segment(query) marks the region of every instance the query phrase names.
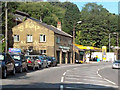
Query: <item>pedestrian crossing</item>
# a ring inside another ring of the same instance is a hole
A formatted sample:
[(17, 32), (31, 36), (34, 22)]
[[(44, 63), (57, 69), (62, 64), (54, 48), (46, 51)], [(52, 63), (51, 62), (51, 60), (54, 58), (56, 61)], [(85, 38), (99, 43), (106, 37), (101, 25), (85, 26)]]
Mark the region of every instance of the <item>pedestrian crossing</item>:
[[(108, 82), (101, 77), (97, 74), (98, 69), (102, 67), (97, 66), (99, 67), (96, 68), (96, 66), (93, 66), (89, 67), (80, 67), (74, 68), (68, 71), (66, 71), (66, 75), (64, 77), (64, 83), (68, 84), (68, 85), (64, 87), (69, 88), (67, 87), (71, 88), (69, 87), (74, 88), (77, 86), (79, 88), (81, 88), (81, 84), (82, 86), (82, 87), (87, 89), (92, 87), (92, 88), (96, 89), (97, 88), (117, 88), (117, 85), (113, 85), (112, 83)], [(72, 85), (69, 85), (70, 84)]]

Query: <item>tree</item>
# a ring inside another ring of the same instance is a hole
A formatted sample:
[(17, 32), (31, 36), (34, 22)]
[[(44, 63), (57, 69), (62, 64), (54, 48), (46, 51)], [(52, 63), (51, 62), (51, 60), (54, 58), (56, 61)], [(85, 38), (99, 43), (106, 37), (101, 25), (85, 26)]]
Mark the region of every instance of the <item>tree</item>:
[[(109, 33), (115, 32), (117, 29), (117, 15), (114, 15), (108, 12), (108, 10), (104, 8), (103, 7), (102, 5), (98, 5), (95, 3), (89, 3), (87, 4), (86, 4), (83, 8), (81, 12), (81, 19), (83, 22), (82, 24), (77, 26), (78, 29), (77, 33), (79, 32), (80, 30), (81, 32), (81, 36), (83, 38), (79, 38), (80, 36), (77, 34), (76, 39), (76, 41), (78, 44), (93, 46), (97, 47), (108, 46), (109, 37)], [(115, 45), (115, 42), (112, 40), (116, 38), (115, 37), (111, 37), (112, 39), (111, 38), (112, 45)], [(79, 40), (79, 43), (78, 42)]]

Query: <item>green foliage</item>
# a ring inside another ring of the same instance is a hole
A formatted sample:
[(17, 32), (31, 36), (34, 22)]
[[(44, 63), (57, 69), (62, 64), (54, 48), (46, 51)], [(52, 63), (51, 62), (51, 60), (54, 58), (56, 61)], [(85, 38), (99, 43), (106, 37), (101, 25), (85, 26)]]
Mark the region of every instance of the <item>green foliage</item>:
[[(112, 14), (108, 12), (105, 8), (102, 7), (104, 6), (98, 5), (95, 3), (89, 3), (87, 4), (83, 7), (83, 8), (81, 12), (81, 17), (80, 19), (82, 20), (82, 24), (81, 25), (77, 25), (78, 30), (77, 33), (82, 32), (80, 34), (77, 34), (76, 39), (76, 43), (83, 45), (95, 46), (96, 47), (108, 46), (109, 38), (109, 33), (111, 33), (116, 32), (117, 28), (117, 15)], [(112, 38), (113, 34), (110, 35), (112, 35), (111, 37), (111, 46), (115, 46), (116, 44), (116, 39), (117, 38), (113, 37)]]
[[(14, 17), (13, 14), (15, 11), (15, 10), (19, 10), (27, 13), (32, 17), (38, 19), (41, 17), (43, 22), (48, 24), (51, 25), (57, 26), (57, 22), (60, 21), (61, 21), (62, 25), (62, 30), (72, 35), (73, 28), (73, 24), (76, 24), (76, 42), (77, 44), (93, 46), (97, 47), (108, 46), (109, 37), (109, 33), (112, 33), (116, 31), (119, 27), (117, 29), (117, 26), (118, 16), (114, 14), (109, 13), (102, 5), (98, 5), (95, 3), (89, 3), (84, 6), (81, 12), (79, 11), (78, 6), (70, 2), (63, 2), (65, 3), (59, 2), (20, 2), (9, 2), (8, 5), (9, 10), (8, 11), (8, 27), (9, 31), (7, 32), (11, 31), (12, 27), (13, 27), (16, 25), (14, 21), (13, 20)], [(111, 46), (115, 46), (116, 44), (116, 36), (112, 34), (111, 35)], [(3, 34), (5, 34), (5, 13), (3, 15)], [(77, 24), (78, 21), (82, 20), (82, 24)], [(5, 12), (4, 3), (3, 4), (3, 12)], [(6, 44), (2, 45), (5, 46), (5, 45)]]

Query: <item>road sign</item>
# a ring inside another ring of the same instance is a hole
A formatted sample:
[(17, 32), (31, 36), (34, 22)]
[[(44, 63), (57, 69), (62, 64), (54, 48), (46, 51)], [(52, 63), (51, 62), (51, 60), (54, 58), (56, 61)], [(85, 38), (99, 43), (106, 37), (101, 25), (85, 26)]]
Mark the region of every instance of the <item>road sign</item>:
[(21, 49), (17, 48), (9, 48), (9, 52), (16, 53), (21, 53)]

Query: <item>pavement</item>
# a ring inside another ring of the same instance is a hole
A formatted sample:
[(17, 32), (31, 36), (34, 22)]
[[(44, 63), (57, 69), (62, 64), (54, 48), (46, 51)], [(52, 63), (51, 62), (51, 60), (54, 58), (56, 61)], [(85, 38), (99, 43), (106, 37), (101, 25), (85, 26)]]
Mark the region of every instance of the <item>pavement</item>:
[[(43, 70), (29, 71), (27, 74), (26, 72), (22, 73), (17, 73), (15, 76), (9, 75), (7, 79), (2, 79), (2, 86), (3, 90), (10, 89), (15, 90), (13, 89), (21, 90), (25, 89), (34, 90), (32, 89), (41, 90), (55, 90), (53, 89), (58, 90), (113, 90), (118, 89), (118, 86), (117, 79), (113, 77), (118, 76), (118, 72), (117, 74), (116, 70), (112, 70), (112, 68), (110, 68), (112, 64), (109, 62), (100, 62), (100, 63), (82, 64), (75, 64), (69, 65), (71, 64), (66, 65), (64, 64), (56, 66), (58, 67), (53, 67), (42, 69)], [(107, 79), (106, 77), (107, 75)], [(112, 76), (112, 80), (111, 78)]]

